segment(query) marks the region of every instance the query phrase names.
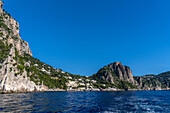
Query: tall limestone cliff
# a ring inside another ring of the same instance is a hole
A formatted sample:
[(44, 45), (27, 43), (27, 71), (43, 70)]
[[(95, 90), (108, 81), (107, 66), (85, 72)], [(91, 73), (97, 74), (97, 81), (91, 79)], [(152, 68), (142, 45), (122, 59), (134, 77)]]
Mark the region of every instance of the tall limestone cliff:
[(25, 62), (21, 59), (24, 54), (28, 54), (28, 55), (32, 56), (32, 53), (27, 42), (21, 39), (19, 32), (19, 23), (15, 21), (15, 19), (8, 14), (3, 10), (3, 2), (0, 0), (0, 88), (1, 92), (24, 92), (22, 91), (28, 92), (37, 90), (41, 91), (42, 90), (42, 86), (40, 86), (36, 85), (33, 81), (30, 81), (30, 79), (27, 75), (27, 72), (23, 67), (30, 64), (27, 62)]

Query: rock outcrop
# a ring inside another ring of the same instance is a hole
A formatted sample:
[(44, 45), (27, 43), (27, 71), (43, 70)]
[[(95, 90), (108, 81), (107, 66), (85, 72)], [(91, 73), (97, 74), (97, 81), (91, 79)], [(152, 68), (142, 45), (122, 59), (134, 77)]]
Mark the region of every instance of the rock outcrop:
[(121, 62), (114, 62), (116, 63), (112, 63), (107, 66), (105, 66), (98, 71), (97, 74), (93, 75), (95, 76), (97, 80), (102, 81), (107, 81), (113, 84), (117, 84), (117, 82), (122, 81), (120, 80), (128, 82), (132, 84), (134, 84), (134, 80), (133, 75), (131, 69), (127, 66), (123, 66)]
[(123, 66), (121, 62), (116, 62), (112, 64), (111, 63), (108, 67), (112, 70), (110, 71), (114, 71), (117, 76), (118, 76), (120, 80), (122, 80), (132, 83), (134, 83), (133, 75), (131, 69), (127, 66)]

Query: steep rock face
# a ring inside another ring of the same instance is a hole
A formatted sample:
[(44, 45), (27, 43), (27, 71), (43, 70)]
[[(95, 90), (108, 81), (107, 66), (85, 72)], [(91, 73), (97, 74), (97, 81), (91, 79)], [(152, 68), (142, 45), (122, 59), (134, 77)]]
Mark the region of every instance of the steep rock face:
[[(1, 35), (0, 39), (1, 39), (7, 42), (9, 46), (11, 43), (15, 48), (16, 46), (16, 48), (20, 55), (21, 54), (23, 55), (25, 53), (32, 55), (32, 53), (27, 42), (21, 39), (19, 32), (19, 23), (12, 17), (4, 11), (1, 9), (0, 11), (0, 19), (1, 25), (0, 30), (3, 35)], [(3, 8), (2, 5), (3, 7), (3, 3), (4, 2), (0, 1), (1, 5), (0, 3), (1, 8), (2, 8)]]
[(19, 32), (19, 26), (18, 22), (16, 22), (14, 18), (13, 18), (2, 9), (3, 7), (3, 2), (0, 0), (0, 88), (1, 92), (20, 92), (33, 91), (37, 90), (40, 91), (42, 90), (42, 86), (39, 86), (32, 82), (28, 76), (27, 78), (27, 73), (25, 69), (22, 67), (27, 65), (25, 64), (30, 64), (25, 62), (18, 58), (21, 57), (25, 54), (28, 54), (32, 56), (32, 53), (27, 42), (21, 39)]
[(124, 66), (119, 62), (114, 62), (116, 63), (112, 63), (106, 66), (105, 66), (98, 71), (97, 73), (92, 76), (92, 79), (94, 79), (98, 81), (97, 83), (97, 87), (100, 87), (103, 83), (106, 84), (107, 87), (119, 89), (123, 89), (125, 90), (137, 88), (136, 84), (135, 83), (133, 75), (131, 70), (128, 66)]
[(116, 62), (114, 63), (109, 65), (109, 68), (113, 71), (114, 71), (117, 76), (118, 76), (120, 80), (124, 80), (131, 83), (134, 83), (133, 75), (131, 69), (127, 66), (123, 66), (121, 62)]
[(102, 68), (98, 71), (96, 75), (98, 78), (99, 79), (104, 81), (108, 81), (114, 84), (115, 83), (117, 79), (125, 81), (132, 83), (134, 83), (133, 75), (131, 70), (128, 66), (124, 66), (119, 62), (114, 62), (116, 63), (108, 64), (110, 65), (103, 67), (105, 68)]

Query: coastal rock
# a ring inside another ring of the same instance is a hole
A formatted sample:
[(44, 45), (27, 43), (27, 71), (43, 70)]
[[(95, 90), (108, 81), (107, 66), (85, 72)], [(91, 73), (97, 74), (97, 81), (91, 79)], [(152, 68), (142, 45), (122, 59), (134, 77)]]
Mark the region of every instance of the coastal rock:
[(98, 77), (96, 78), (102, 81), (108, 81), (113, 84), (114, 84), (117, 79), (125, 81), (132, 83), (134, 83), (134, 80), (133, 75), (131, 69), (127, 66), (123, 66), (121, 62), (114, 62), (116, 63), (112, 63), (107, 66), (104, 66), (106, 67), (100, 69), (95, 76)]
[(129, 82), (134, 83), (133, 75), (131, 70), (130, 67), (126, 66), (123, 66), (121, 62), (116, 62), (114, 63), (109, 65), (109, 68), (113, 71), (114, 71), (117, 76), (118, 76), (120, 80), (123, 80)]

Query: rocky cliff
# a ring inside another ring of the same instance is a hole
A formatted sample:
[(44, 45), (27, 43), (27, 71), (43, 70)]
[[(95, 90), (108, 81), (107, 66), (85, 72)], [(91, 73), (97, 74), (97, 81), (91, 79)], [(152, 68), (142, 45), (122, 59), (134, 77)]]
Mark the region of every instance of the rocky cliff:
[(28, 92), (37, 90), (40, 91), (42, 90), (42, 87), (37, 85), (32, 81), (30, 81), (30, 79), (27, 75), (27, 73), (25, 69), (22, 69), (22, 65), (26, 66), (26, 62), (22, 61), (20, 57), (24, 55), (24, 54), (28, 54), (32, 57), (32, 53), (27, 42), (21, 39), (19, 32), (19, 23), (15, 21), (16, 20), (4, 11), (6, 10), (3, 10), (3, 3), (4, 2), (0, 1), (0, 90), (5, 93), (8, 92)]
[(123, 64), (120, 62), (115, 62), (110, 64), (106, 66), (105, 66), (99, 70), (96, 74), (94, 74), (92, 78), (98, 81), (100, 85), (100, 83), (104, 82), (102, 81), (110, 82), (108, 83), (113, 84), (110, 86), (115, 86), (116, 89), (126, 89), (137, 88), (135, 84), (134, 78), (131, 70), (128, 66), (121, 65)]
[(114, 62), (116, 63), (108, 64), (110, 65), (103, 67), (105, 68), (100, 69), (96, 75), (97, 75), (99, 80), (104, 81), (108, 81), (114, 84), (116, 81), (117, 80), (121, 80), (126, 81), (132, 83), (134, 83), (134, 80), (133, 75), (131, 69), (127, 66), (123, 66), (121, 62)]

